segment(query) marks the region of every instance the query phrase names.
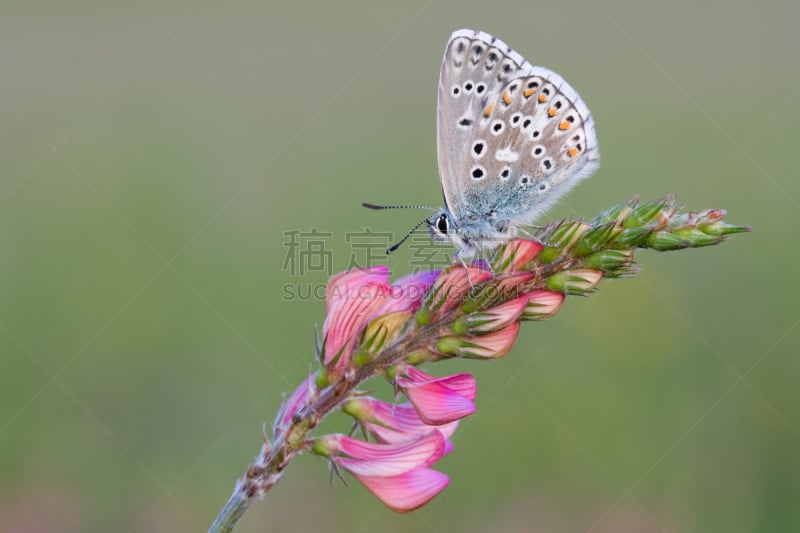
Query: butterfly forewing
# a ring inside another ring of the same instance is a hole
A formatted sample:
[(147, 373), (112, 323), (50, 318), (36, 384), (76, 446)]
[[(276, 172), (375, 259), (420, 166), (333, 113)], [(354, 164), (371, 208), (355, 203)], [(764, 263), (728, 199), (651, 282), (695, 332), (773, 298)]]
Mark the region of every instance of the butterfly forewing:
[(534, 67), (502, 42), (482, 32), (462, 30), (453, 34), (446, 48), (439, 82), (438, 151), (441, 180), (447, 206), (460, 224), (469, 224), (471, 220), (528, 223), (579, 181), (595, 170), (599, 158), (593, 121), (587, 108), (576, 92), (559, 75), (541, 67)]

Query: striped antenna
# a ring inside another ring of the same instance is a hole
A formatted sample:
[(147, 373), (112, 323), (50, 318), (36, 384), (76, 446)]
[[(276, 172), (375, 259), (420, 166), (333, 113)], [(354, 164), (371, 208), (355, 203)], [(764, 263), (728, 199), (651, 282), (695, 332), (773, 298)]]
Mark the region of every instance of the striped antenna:
[(366, 208), (376, 210), (399, 209), (424, 209), (429, 210), (435, 212), (439, 210), (437, 209), (427, 206), (413, 205), (380, 205), (364, 202), (362, 202), (362, 206)]
[(389, 255), (398, 249), (422, 224), (429, 222), (427, 218), (425, 218), (418, 223), (399, 241), (386, 250), (386, 254)]

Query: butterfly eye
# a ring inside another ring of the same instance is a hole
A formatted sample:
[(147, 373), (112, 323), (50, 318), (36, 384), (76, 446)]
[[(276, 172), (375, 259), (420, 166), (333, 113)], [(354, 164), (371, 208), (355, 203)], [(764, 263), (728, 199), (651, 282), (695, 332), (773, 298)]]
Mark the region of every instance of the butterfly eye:
[(448, 231), (448, 222), (446, 214), (442, 214), (438, 219), (436, 224), (437, 228), (441, 233), (446, 235)]

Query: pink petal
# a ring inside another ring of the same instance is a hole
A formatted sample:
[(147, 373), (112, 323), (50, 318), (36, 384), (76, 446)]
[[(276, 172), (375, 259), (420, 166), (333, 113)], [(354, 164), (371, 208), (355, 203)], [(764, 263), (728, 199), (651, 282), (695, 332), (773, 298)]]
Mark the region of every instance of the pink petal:
[(416, 509), (424, 505), (443, 490), (449, 483), (449, 478), (440, 472), (423, 467), (419, 467), (401, 475), (392, 477), (381, 477), (355, 476), (363, 485), (388, 507), (398, 513), (405, 513)]
[(395, 281), (393, 285), (401, 288), (410, 287), (430, 287), (438, 277), (440, 274), (440, 270), (434, 270), (432, 271), (424, 271), (407, 275)]
[(299, 387), (295, 390), (280, 408), (273, 424), (273, 436), (277, 437), (279, 431), (286, 429), (289, 425), (293, 416), (300, 410), (308, 404), (310, 400), (317, 392), (315, 384), (315, 376), (311, 375), (301, 383)]
[(427, 434), (402, 444), (388, 444), (372, 443), (341, 435), (328, 435), (321, 438), (330, 450), (337, 450), (349, 457), (332, 454), (331, 459), (337, 465), (355, 475), (374, 476), (393, 476), (401, 474), (420, 466), (428, 466), (434, 463), (442, 456), (444, 449), (444, 438), (440, 432), (434, 430)]
[(587, 289), (595, 286), (601, 280), (603, 276), (603, 272), (599, 270), (585, 269), (578, 270), (574, 270), (570, 271), (571, 276), (578, 277), (582, 279), (585, 283)]
[(475, 351), (483, 357), (499, 358), (507, 354), (511, 349), (517, 337), (520, 325), (519, 322), (515, 322), (507, 327), (499, 331), (476, 338), (475, 342), (480, 345), (482, 349)]
[(503, 249), (501, 257), (496, 260), (495, 264), (499, 270), (508, 271), (516, 271), (521, 269), (534, 258), (535, 258), (542, 249), (543, 245), (535, 241), (526, 239), (517, 239), (509, 242)]
[(449, 376), (439, 378), (424, 372), (415, 367), (410, 366), (404, 372), (410, 379), (419, 384), (435, 382), (441, 384), (467, 398), (470, 400), (475, 400), (477, 389), (476, 381), (473, 375), (466, 373), (461, 373)]
[(447, 311), (461, 304), (465, 297), (474, 286), (493, 277), (492, 271), (471, 265), (466, 266), (458, 264), (454, 264), (443, 271), (431, 289), (432, 298), (431, 305), (435, 310)]
[(325, 364), (330, 363), (343, 348), (345, 348), (337, 366), (341, 368), (349, 364), (349, 355), (362, 330), (373, 316), (376, 310), (383, 306), (388, 299), (391, 288), (386, 284), (374, 282), (370, 282), (364, 285), (354, 285), (349, 289), (350, 293), (347, 297), (336, 301), (330, 306), (326, 319), (323, 325), (323, 337), (325, 341)]
[[(381, 442), (390, 443), (406, 442), (410, 437), (426, 434), (434, 428), (441, 433), (445, 439), (451, 437), (457, 428), (458, 421), (436, 426), (427, 425), (420, 418), (415, 408), (409, 403), (396, 405), (369, 397), (362, 397), (351, 401), (364, 416), (358, 418), (370, 433)], [(452, 446), (448, 440), (445, 444), (446, 448)]]
[(343, 298), (348, 298), (354, 288), (372, 282), (388, 284), (389, 270), (387, 266), (379, 265), (369, 268), (348, 270), (338, 274), (330, 278), (327, 285), (326, 296), (326, 312), (334, 302)]
[(424, 272), (408, 275), (398, 280), (392, 284), (392, 294), (389, 302), (375, 314), (380, 315), (396, 311), (405, 311), (416, 312), (429, 290), (431, 286), (439, 274), (439, 271), (424, 271)]
[(501, 330), (481, 336), (469, 336), (459, 337), (455, 336), (441, 337), (437, 345), (439, 350), (447, 354), (461, 357), (486, 359), (487, 358), (499, 358), (507, 354), (512, 348), (518, 334), (520, 323), (514, 322)]
[(518, 320), (528, 305), (529, 295), (524, 295), (484, 311), (477, 312), (466, 316), (464, 319), (469, 332), (474, 333), (486, 333), (505, 328), (514, 321)]
[(530, 318), (550, 316), (557, 312), (561, 306), (565, 298), (564, 293), (550, 291), (542, 289), (538, 289), (531, 292), (529, 296), (529, 300), (525, 311), (522, 316), (525, 318)]
[[(418, 382), (400, 377), (396, 382), (417, 411), (421, 420), (430, 425), (439, 425), (449, 423), (469, 415), (475, 411), (475, 404), (469, 396), (474, 397), (475, 386), (473, 377), (466, 374), (435, 381), (423, 382)], [(470, 380), (460, 376), (469, 376)]]

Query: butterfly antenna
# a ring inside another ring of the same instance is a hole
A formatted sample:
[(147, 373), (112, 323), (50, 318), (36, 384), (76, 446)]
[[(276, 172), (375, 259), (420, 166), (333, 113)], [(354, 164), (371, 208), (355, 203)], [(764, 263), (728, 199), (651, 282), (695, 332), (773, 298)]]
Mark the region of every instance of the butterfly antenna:
[(435, 212), (439, 210), (431, 207), (418, 205), (379, 205), (366, 202), (362, 202), (362, 206), (366, 208), (376, 210), (399, 209), (424, 209), (429, 210)]
[(386, 254), (388, 255), (392, 253), (398, 249), (419, 227), (428, 221), (428, 218), (422, 220), (418, 223), (399, 241), (386, 250)]

